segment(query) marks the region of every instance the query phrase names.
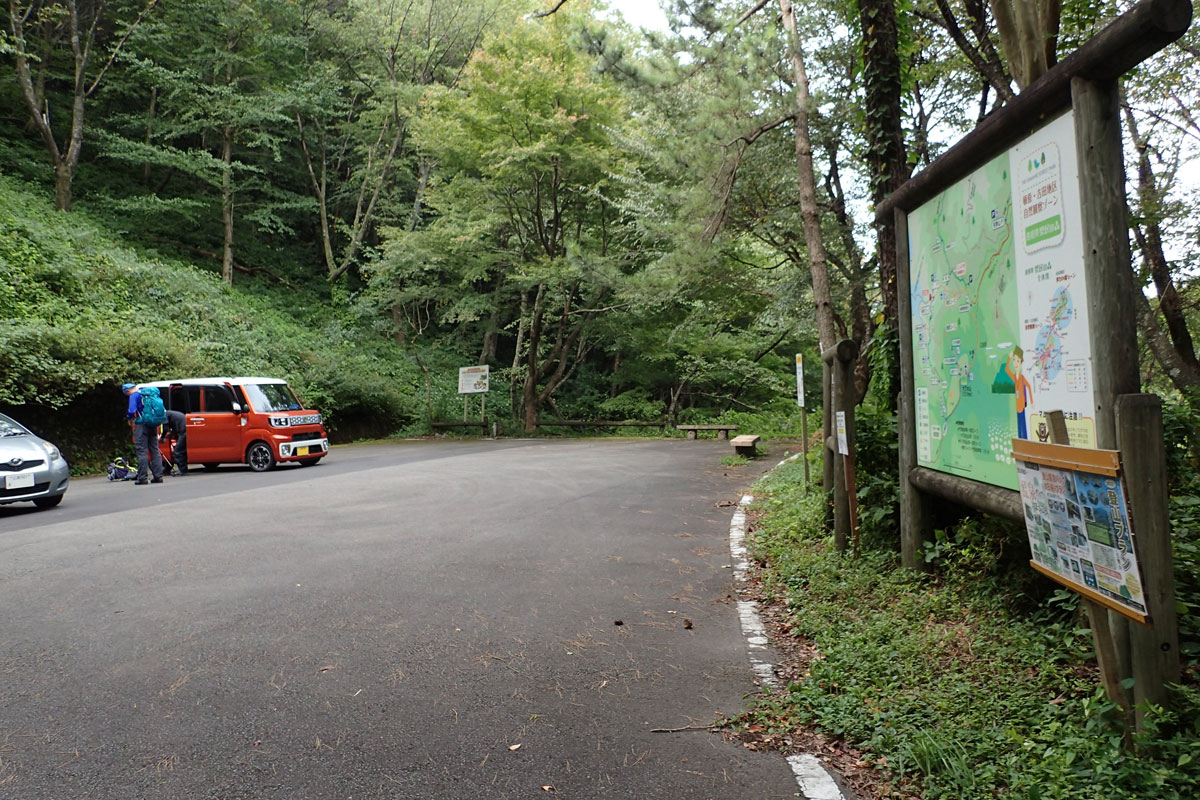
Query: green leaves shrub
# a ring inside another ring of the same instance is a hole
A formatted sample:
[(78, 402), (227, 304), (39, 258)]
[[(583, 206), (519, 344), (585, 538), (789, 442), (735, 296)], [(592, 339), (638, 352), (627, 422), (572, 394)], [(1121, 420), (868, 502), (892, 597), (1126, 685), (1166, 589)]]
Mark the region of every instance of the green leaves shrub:
[(801, 466), (789, 463), (778, 468), (754, 487), (762, 515), (749, 543), (752, 553), (766, 564), (766, 592), (786, 598), (792, 634), (809, 640), (820, 654), (805, 677), (790, 684), (782, 694), (762, 698), (746, 718), (771, 718), (780, 726), (812, 726), (852, 743), (928, 799), (1033, 798), (1069, 800), (1165, 798), (1182, 800), (1200, 794), (1200, 769), (1193, 754), (1200, 740), (1200, 693), (1193, 687), (1174, 687), (1171, 713), (1150, 709), (1148, 731), (1139, 738), (1139, 757), (1124, 751), (1112, 706), (1104, 698), (1092, 665), (1090, 635), (1079, 626), (1075, 596), (1059, 590), (1029, 614), (1020, 587), (999, 578), (995, 543), (1007, 534), (976, 522), (947, 534), (939, 560), (948, 570), (940, 575), (903, 570), (892, 552), (867, 548), (859, 559), (833, 551), (829, 535), (822, 529), (823, 499), (819, 491), (804, 492)]
[[(323, 412), (333, 433), (344, 437), (387, 434), (420, 418), (420, 371), (397, 345), (373, 332), (311, 314), (301, 292), (261, 297), (229, 288), (215, 274), (189, 264), (135, 251), (109, 240), (84, 212), (57, 213), (9, 179), (0, 176), (0, 311), (7, 322), (0, 330), (0, 407), (13, 412), (62, 446), (75, 466), (84, 458), (103, 464), (109, 453), (126, 444), (119, 387), (122, 382), (208, 375), (271, 375), (291, 380), (303, 400)], [(95, 417), (96, 408), (112, 407), (112, 417)], [(87, 417), (90, 427), (84, 430), (71, 419)]]

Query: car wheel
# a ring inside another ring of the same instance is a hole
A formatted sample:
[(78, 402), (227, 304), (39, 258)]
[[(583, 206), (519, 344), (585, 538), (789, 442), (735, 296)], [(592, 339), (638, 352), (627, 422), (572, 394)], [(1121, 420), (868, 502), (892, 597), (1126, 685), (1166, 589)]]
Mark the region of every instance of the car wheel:
[(33, 500), (35, 506), (40, 509), (47, 509), (55, 507), (59, 505), (65, 495), (61, 494), (56, 496), (40, 498)]
[(322, 459), (319, 457), (317, 458), (313, 458), (300, 460), (300, 464), (305, 467), (316, 465)]
[(252, 471), (259, 472), (263, 472), (271, 470), (275, 465), (275, 458), (271, 448), (267, 443), (260, 441), (256, 441), (249, 446), (246, 452), (246, 462), (250, 467)]
[(218, 468), (219, 464), (217, 463), (204, 463), (203, 468), (207, 471), (214, 471)]

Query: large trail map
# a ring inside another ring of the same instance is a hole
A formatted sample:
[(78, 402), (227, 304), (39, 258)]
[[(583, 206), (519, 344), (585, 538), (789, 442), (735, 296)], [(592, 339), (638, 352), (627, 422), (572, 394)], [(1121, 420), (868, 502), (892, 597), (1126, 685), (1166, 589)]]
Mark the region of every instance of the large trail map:
[(1011, 187), (1007, 154), (989, 163), (909, 216), (911, 306), (913, 310), (913, 350), (919, 462), (948, 472), (1015, 489), (1017, 482), (1010, 441), (1017, 433), (1012, 394), (992, 393), (992, 385), (1018, 338), (1017, 294), (1014, 267)]
[(1019, 487), (1011, 440), (1017, 438), (1046, 441), (1049, 435), (1043, 414), (1052, 408), (1064, 411), (1072, 445), (1093, 447), (1090, 343), (1088, 337), (1077, 172), (1072, 115), (1068, 112), (909, 214), (909, 280), (918, 464), (1013, 490)]

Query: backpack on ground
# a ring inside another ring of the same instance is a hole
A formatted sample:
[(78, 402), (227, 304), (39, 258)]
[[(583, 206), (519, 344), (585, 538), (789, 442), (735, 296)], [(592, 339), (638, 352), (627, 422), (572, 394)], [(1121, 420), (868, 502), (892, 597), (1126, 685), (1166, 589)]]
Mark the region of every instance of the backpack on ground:
[(129, 466), (122, 457), (117, 457), (114, 461), (109, 463), (107, 467), (108, 481), (129, 480), (136, 478), (136, 468)]
[(156, 387), (144, 387), (139, 390), (142, 401), (142, 409), (136, 421), (153, 426), (165, 424), (167, 419), (163, 402)]

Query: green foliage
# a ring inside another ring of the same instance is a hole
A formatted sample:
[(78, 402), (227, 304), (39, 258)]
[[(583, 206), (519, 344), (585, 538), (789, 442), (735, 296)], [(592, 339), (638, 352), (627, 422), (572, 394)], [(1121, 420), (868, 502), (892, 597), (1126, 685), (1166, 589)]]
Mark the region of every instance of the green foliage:
[(644, 420), (649, 421), (663, 418), (665, 414), (665, 405), (662, 401), (652, 398), (646, 388), (639, 388), (626, 391), (614, 397), (606, 398), (597, 404), (596, 409), (599, 415), (605, 419), (628, 420)]
[(833, 551), (820, 523), (824, 506), (819, 492), (803, 492), (800, 466), (787, 464), (756, 485), (757, 507), (765, 513), (749, 544), (755, 556), (768, 562), (768, 591), (787, 599), (792, 632), (811, 641), (820, 654), (782, 696), (761, 700), (745, 720), (780, 726), (811, 725), (860, 747), (883, 768), (930, 800), (972, 798), (1188, 798), (1200, 791), (1200, 768), (1192, 757), (1199, 738), (1200, 693), (1184, 686), (1173, 689), (1171, 714), (1151, 709), (1149, 731), (1140, 739), (1137, 759), (1124, 752), (1112, 706), (1104, 700), (1090, 663), (1090, 637), (1079, 627), (1075, 595), (1056, 591), (1031, 614), (1019, 609), (1010, 586), (980, 577), (994, 574), (997, 534), (976, 523), (939, 538), (937, 560), (949, 567), (945, 580), (899, 568), (893, 553), (867, 549), (858, 560)]
[(67, 450), (69, 460), (78, 461), (71, 437), (90, 438), (69, 428), (76, 407), (89, 406), (96, 397), (110, 396), (114, 415), (102, 424), (114, 442), (122, 439), (119, 386), (122, 382), (215, 374), (266, 374), (290, 379), (304, 401), (320, 409), (338, 438), (390, 432), (419, 418), (420, 372), (390, 341), (341, 324), (336, 317), (301, 325), (289, 295), (272, 302), (233, 291), (212, 273), (184, 263), (152, 258), (115, 244), (80, 211), (67, 215), (55, 211), (0, 175), (0, 308), (11, 323), (0, 328), (0, 406), (21, 410), (17, 416), (41, 418), (40, 430)]

